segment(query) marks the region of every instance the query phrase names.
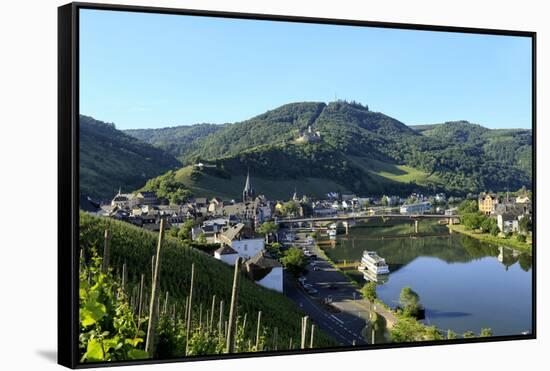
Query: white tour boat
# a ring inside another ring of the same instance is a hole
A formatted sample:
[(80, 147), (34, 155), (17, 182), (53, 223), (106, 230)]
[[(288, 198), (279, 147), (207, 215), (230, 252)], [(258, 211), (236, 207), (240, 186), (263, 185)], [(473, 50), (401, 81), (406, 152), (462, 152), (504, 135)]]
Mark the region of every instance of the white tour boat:
[(367, 251), (365, 250), (362, 257), (360, 267), (359, 265), (359, 270), (364, 271), (368, 271), (372, 275), (381, 275), (390, 273), (388, 266), (383, 258), (377, 255), (377, 253), (372, 251)]

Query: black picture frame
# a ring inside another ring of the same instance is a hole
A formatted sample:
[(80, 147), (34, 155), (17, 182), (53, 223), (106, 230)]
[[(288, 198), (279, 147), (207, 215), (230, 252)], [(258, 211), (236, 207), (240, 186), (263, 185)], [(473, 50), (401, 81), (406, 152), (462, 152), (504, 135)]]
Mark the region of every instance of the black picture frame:
[(195, 356), (182, 358), (119, 362), (106, 362), (87, 364), (79, 363), (78, 350), (78, 261), (79, 180), (79, 9), (90, 9), (131, 12), (202, 16), (251, 20), (260, 20), (373, 27), (399, 29), (514, 36), (530, 37), (532, 44), (532, 121), (533, 145), (532, 163), (533, 185), (533, 197), (536, 201), (536, 123), (537, 119), (536, 58), (536, 32), (480, 28), (459, 27), (398, 23), (344, 19), (338, 19), (215, 11), (74, 2), (58, 8), (58, 319), (58, 363), (69, 368), (83, 368), (209, 360), (333, 352), (456, 344), (493, 342), (498, 341), (536, 339), (536, 283), (537, 269), (536, 254), (537, 218), (536, 203), (533, 201), (532, 302), (532, 333), (527, 335), (497, 336), (485, 338), (478, 338), (375, 345), (335, 348), (217, 355), (213, 356)]

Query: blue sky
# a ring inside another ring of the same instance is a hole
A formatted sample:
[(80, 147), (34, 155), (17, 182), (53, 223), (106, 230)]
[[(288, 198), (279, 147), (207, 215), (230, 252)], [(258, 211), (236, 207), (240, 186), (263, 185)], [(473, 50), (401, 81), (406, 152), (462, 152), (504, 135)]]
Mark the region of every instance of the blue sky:
[(408, 124), (424, 124), (464, 119), (492, 128), (531, 128), (531, 40), (525, 37), (480, 35), (343, 26), (306, 24), (92, 10), (81, 10), (80, 25), (80, 112), (103, 121), (114, 122), (119, 129), (162, 127), (206, 122), (220, 123), (241, 121), (287, 103), (301, 101), (332, 101), (336, 99), (355, 100)]

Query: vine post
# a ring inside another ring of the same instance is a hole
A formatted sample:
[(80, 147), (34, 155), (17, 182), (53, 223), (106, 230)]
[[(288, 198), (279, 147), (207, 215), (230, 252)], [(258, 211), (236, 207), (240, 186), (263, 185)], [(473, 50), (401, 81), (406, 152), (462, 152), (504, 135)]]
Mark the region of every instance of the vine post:
[(255, 346), (257, 352), (258, 350), (260, 341), (260, 337), (261, 319), (262, 311), (258, 311), (257, 327), (256, 332), (256, 342)]
[(164, 219), (160, 219), (160, 228), (157, 247), (155, 262), (154, 267), (152, 284), (149, 311), (149, 317), (145, 348), (145, 350), (152, 358), (154, 349), (154, 330), (156, 318), (157, 313), (155, 311), (157, 284), (159, 279), (160, 261), (162, 242), (164, 235)]
[(144, 279), (144, 274), (141, 274), (140, 288), (139, 290), (138, 317), (138, 330), (139, 328), (141, 323), (142, 311), (143, 303)]
[(188, 305), (187, 310), (188, 310), (187, 314), (186, 331), (186, 343), (185, 354), (187, 355), (189, 351), (189, 345), (188, 347), (189, 340), (191, 323), (192, 307), (193, 290), (194, 278), (195, 269), (194, 262), (191, 266), (191, 274), (190, 291)]
[(215, 303), (216, 299), (216, 295), (213, 295), (212, 302), (212, 304), (210, 316), (210, 322), (209, 329), (210, 331), (213, 330), (214, 325), (213, 323), (214, 319)]
[(312, 323), (311, 328), (310, 344), (309, 347), (312, 348), (313, 348), (314, 340), (314, 334), (315, 328), (315, 324), (313, 324)]
[(301, 338), (301, 349), (305, 349), (306, 343), (307, 332), (307, 328), (308, 316), (304, 316), (302, 319)]
[(109, 265), (109, 251), (110, 233), (108, 229), (105, 229), (104, 234), (104, 245), (103, 254), (102, 271), (105, 275), (107, 273)]
[(241, 260), (240, 256), (236, 258), (235, 265), (234, 276), (230, 308), (228, 324), (227, 328), (227, 332), (226, 353), (233, 353), (234, 349), (235, 325), (235, 321), (237, 306), (237, 298), (239, 279), (239, 271)]

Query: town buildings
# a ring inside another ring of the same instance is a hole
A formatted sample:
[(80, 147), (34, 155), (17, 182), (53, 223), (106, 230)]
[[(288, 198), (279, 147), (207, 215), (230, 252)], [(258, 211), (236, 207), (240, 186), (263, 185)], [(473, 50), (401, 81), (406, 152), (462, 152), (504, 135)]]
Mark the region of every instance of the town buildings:
[(496, 194), (490, 193), (484, 193), (479, 196), (478, 201), (478, 210), (486, 215), (490, 215), (494, 210), (496, 206), (499, 202), (499, 198)]
[(400, 213), (403, 214), (422, 214), (430, 210), (431, 210), (432, 206), (430, 202), (424, 201), (426, 202), (420, 202), (406, 205), (402, 205), (400, 208)]

